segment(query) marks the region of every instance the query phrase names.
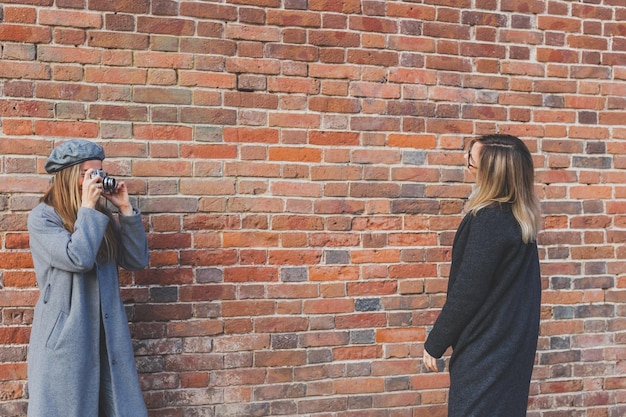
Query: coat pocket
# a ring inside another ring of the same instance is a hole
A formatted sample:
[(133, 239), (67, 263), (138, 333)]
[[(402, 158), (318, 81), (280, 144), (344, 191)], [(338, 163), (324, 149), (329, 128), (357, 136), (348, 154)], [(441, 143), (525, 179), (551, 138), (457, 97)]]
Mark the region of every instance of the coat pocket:
[(58, 343), (61, 334), (65, 326), (67, 318), (67, 313), (61, 311), (58, 316), (46, 343), (46, 348), (54, 350)]
[(47, 284), (44, 292), (43, 301), (44, 304), (47, 304), (49, 299), (50, 294), (51, 286), (50, 284)]

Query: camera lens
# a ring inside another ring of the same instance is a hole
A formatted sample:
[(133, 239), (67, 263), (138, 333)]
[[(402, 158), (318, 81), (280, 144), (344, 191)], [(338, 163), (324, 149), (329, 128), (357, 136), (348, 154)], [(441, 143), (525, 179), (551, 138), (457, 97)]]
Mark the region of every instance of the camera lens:
[(96, 170), (91, 174), (91, 178), (95, 178), (96, 176), (100, 176), (102, 179), (103, 188), (105, 192), (109, 192), (111, 193), (115, 192), (116, 186), (116, 180), (112, 177), (108, 176), (108, 175), (105, 171), (98, 169), (100, 170)]
[(116, 188), (116, 180), (111, 177), (107, 176), (103, 178), (103, 185), (104, 191), (109, 192), (114, 192)]

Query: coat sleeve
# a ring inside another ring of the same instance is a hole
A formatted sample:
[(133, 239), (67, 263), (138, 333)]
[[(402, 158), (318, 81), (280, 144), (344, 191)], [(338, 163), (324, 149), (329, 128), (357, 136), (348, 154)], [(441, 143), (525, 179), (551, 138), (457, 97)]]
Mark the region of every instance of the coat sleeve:
[(506, 252), (519, 234), (511, 231), (512, 227), (517, 227), (517, 223), (511, 224), (512, 215), (507, 216), (504, 211), (496, 208), (486, 208), (478, 211), (475, 216), (470, 219), (468, 235), (456, 279), (448, 291), (446, 301), (425, 343), (425, 349), (432, 356), (438, 358), (444, 354), (448, 347), (455, 345), (465, 327), (480, 308), (490, 291), (495, 273)]
[(118, 258), (118, 262), (121, 267), (128, 270), (137, 270), (145, 268), (148, 264), (149, 260), (149, 253), (147, 239), (140, 213), (136, 212), (129, 216), (119, 215), (120, 227), (120, 252)]
[(70, 233), (63, 225), (61, 218), (52, 208), (46, 209), (41, 206), (31, 212), (28, 220), (29, 236), (32, 251), (51, 267), (67, 271), (80, 273), (90, 271), (94, 266), (101, 243), (109, 220), (107, 216), (95, 210), (87, 208), (80, 208), (77, 214), (77, 219), (74, 225), (74, 232)]

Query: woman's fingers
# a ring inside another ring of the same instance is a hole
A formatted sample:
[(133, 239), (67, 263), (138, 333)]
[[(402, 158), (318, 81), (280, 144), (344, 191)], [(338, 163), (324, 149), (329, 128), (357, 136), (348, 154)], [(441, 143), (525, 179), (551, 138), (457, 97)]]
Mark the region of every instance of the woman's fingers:
[(427, 370), (435, 372), (438, 371), (437, 360), (437, 359), (432, 356), (425, 350), (424, 349), (423, 360), (424, 366), (425, 366)]
[(94, 208), (103, 191), (102, 183), (100, 177), (98, 176), (91, 178), (91, 175), (94, 169), (90, 169), (85, 172), (83, 180), (82, 187), (82, 206), (90, 208)]

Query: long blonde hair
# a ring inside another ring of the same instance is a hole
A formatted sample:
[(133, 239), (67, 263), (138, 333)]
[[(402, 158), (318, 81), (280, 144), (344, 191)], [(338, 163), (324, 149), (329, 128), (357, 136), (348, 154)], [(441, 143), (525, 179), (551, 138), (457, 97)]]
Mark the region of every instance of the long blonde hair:
[(470, 148), (475, 143), (481, 143), (477, 173), (477, 188), (468, 203), (468, 210), (474, 214), (479, 210), (495, 203), (511, 203), (512, 211), (521, 229), (522, 239), (525, 243), (535, 240), (541, 225), (541, 217), (539, 201), (534, 191), (534, 170), (532, 157), (527, 147), (519, 138), (509, 135), (495, 134), (481, 137), (471, 143)]
[[(82, 175), (81, 164), (77, 164), (59, 171), (55, 173), (51, 185), (40, 200), (54, 208), (62, 219), (65, 229), (72, 233), (74, 232), (74, 225), (77, 219), (78, 211), (81, 206), (82, 201), (79, 183), (80, 176)], [(115, 221), (110, 211), (99, 201), (96, 203), (96, 209), (109, 217), (109, 222), (98, 255), (99, 259), (110, 261), (117, 257), (118, 247), (118, 241), (113, 221)]]

